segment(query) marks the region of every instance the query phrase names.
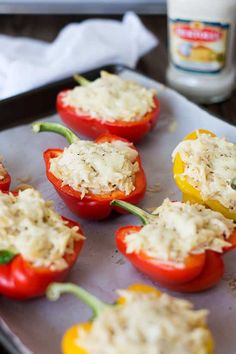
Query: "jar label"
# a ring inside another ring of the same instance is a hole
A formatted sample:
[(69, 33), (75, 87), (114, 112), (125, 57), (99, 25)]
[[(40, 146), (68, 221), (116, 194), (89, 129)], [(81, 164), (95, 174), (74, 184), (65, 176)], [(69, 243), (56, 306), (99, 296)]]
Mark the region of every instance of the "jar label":
[(226, 58), (230, 25), (225, 23), (217, 23), (193, 21), (178, 19), (169, 19), (169, 34), (170, 57), (173, 65), (182, 70), (201, 73), (219, 73), (224, 67), (226, 62)]

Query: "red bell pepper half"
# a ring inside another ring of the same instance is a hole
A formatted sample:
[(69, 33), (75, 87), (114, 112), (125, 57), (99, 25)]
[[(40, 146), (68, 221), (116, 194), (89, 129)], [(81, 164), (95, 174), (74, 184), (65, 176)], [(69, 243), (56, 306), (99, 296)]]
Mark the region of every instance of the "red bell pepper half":
[[(132, 122), (128, 122), (120, 121), (110, 122), (97, 118), (92, 117), (85, 113), (79, 113), (75, 107), (66, 105), (64, 104), (63, 99), (64, 95), (70, 90), (64, 90), (58, 94), (56, 103), (57, 111), (61, 118), (64, 123), (77, 132), (92, 138), (96, 138), (102, 134), (108, 134), (106, 133), (114, 134), (129, 140), (129, 141), (136, 142), (143, 138), (143, 136), (147, 133), (154, 127), (157, 122), (160, 112), (160, 103), (157, 97), (158, 96), (154, 96), (154, 103), (155, 105), (151, 112), (147, 112), (140, 120)], [(81, 76), (77, 76), (78, 80), (81, 85), (88, 85), (89, 82)]]
[(7, 171), (6, 172), (3, 179), (1, 180), (0, 181), (0, 191), (8, 191), (10, 186), (11, 180), (11, 178)]
[[(83, 240), (79, 240), (74, 243), (74, 252), (72, 253), (65, 254), (64, 258), (68, 264), (67, 268), (60, 270), (53, 270), (43, 267), (35, 267), (25, 260), (23, 258), (20, 254), (14, 254), (8, 251), (0, 251), (0, 294), (1, 294), (10, 298), (20, 300), (26, 300), (44, 295), (49, 284), (56, 281), (63, 281), (76, 261), (84, 242)], [(83, 235), (79, 224), (66, 218), (61, 217), (68, 222), (69, 227), (79, 226), (79, 232)]]
[[(127, 246), (125, 240), (126, 235), (141, 230), (142, 226), (126, 226), (119, 229), (116, 233), (116, 243), (119, 250), (137, 269), (165, 287), (175, 291), (184, 292), (199, 292), (215, 286), (219, 282), (223, 275), (224, 271), (224, 263), (222, 259), (222, 254), (207, 249), (204, 253), (195, 255), (191, 254), (185, 259), (183, 267), (176, 266), (175, 263), (162, 263), (162, 262), (152, 258), (142, 252), (138, 253), (127, 253)], [(139, 217), (145, 225), (151, 222), (151, 220), (158, 217), (148, 213), (135, 206), (129, 204), (122, 201), (114, 200), (111, 204), (125, 209)], [(224, 250), (224, 253), (236, 247), (236, 229), (235, 229), (231, 236), (227, 241), (233, 245)]]
[[(110, 194), (106, 194), (96, 195), (89, 192), (81, 200), (81, 193), (68, 185), (63, 185), (62, 181), (53, 175), (50, 171), (50, 163), (51, 159), (56, 157), (63, 153), (63, 149), (49, 149), (44, 152), (44, 157), (46, 168), (46, 174), (48, 179), (53, 185), (57, 192), (71, 211), (78, 216), (82, 218), (96, 220), (104, 219), (109, 216), (114, 209), (120, 213), (125, 213), (122, 209), (116, 207), (110, 204), (113, 199), (118, 199), (125, 200), (133, 204), (136, 204), (140, 202), (144, 196), (146, 189), (146, 178), (141, 162), (139, 155), (137, 159), (140, 169), (136, 174), (135, 179), (135, 190), (128, 195), (126, 195), (120, 191), (115, 191)], [(71, 131), (67, 128), (59, 124), (53, 123), (34, 123), (33, 128), (34, 132), (47, 131), (51, 131), (62, 135), (67, 139), (70, 144), (78, 140), (78, 137)], [(111, 142), (115, 140), (119, 140), (130, 143), (126, 140), (111, 134), (105, 134), (94, 140), (98, 144), (106, 142)]]

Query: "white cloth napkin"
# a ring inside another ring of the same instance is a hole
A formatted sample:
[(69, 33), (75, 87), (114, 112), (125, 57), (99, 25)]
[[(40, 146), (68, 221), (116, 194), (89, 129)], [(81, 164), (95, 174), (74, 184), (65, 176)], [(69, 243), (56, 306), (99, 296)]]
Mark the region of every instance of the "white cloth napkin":
[(134, 68), (139, 58), (155, 46), (158, 42), (154, 35), (145, 28), (137, 16), (133, 13), (129, 12), (124, 17), (122, 21), (95, 19), (87, 20), (81, 23), (72, 23), (63, 28), (56, 38), (52, 43), (26, 38), (18, 38), (2, 35), (0, 35), (0, 98), (2, 99), (36, 87), (55, 80), (100, 66), (115, 63), (122, 63)]

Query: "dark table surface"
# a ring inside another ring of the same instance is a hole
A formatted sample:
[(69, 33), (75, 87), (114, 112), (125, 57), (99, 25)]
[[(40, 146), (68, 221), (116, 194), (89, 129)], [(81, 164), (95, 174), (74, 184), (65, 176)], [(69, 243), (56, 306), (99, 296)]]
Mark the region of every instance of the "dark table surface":
[[(16, 36), (26, 36), (51, 41), (55, 38), (60, 29), (68, 23), (78, 21), (88, 18), (90, 16), (66, 15), (55, 16), (49, 15), (39, 15), (35, 16), (29, 15), (0, 15), (0, 33)], [(159, 38), (160, 42), (158, 46), (142, 58), (138, 64), (138, 70), (156, 80), (165, 84), (165, 74), (168, 63), (167, 48), (167, 21), (165, 16), (141, 16), (141, 18), (147, 28), (148, 28)], [(228, 121), (232, 124), (236, 125), (236, 91), (235, 89), (230, 99), (222, 103), (210, 105), (205, 105), (204, 108)], [(7, 354), (9, 353), (0, 346), (0, 354)], [(113, 18), (120, 19), (120, 16), (108, 16)], [(51, 354), (49, 353), (41, 353), (44, 354)]]
[(111, 1), (101, 0), (48, 0), (44, 1), (40, 0), (0, 0), (0, 13), (9, 14), (40, 14), (64, 14), (69, 13), (78, 14), (88, 14), (86, 13), (95, 14), (120, 14), (131, 9), (140, 14), (162, 14), (166, 13), (166, 0), (113, 0)]

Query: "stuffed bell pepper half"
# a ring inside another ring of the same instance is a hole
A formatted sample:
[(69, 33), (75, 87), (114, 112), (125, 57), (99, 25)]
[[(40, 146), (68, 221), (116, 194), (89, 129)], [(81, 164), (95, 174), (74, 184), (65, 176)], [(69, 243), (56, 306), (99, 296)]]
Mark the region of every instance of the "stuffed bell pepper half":
[(92, 310), (94, 315), (92, 320), (88, 322), (75, 325), (68, 330), (65, 334), (62, 341), (62, 350), (63, 354), (119, 354), (123, 353), (148, 354), (171, 354), (175, 353), (188, 354), (213, 354), (214, 346), (213, 339), (210, 330), (208, 329), (206, 319), (209, 311), (204, 310), (194, 310), (192, 304), (188, 301), (175, 298), (160, 292), (154, 288), (147, 285), (137, 284), (131, 285), (127, 289), (117, 291), (120, 296), (115, 304), (112, 305), (104, 303), (83, 289), (73, 284), (68, 283), (66, 284), (55, 283), (50, 286), (47, 291), (47, 295), (50, 300), (57, 300), (62, 293), (70, 293), (76, 296), (89, 306)]
[(236, 144), (228, 141), (226, 139), (217, 137), (209, 131), (205, 130), (197, 130), (186, 136), (182, 142), (177, 146), (173, 153), (173, 171), (175, 180), (178, 187), (183, 192), (183, 200), (205, 205), (213, 210), (221, 212), (226, 217), (236, 220)]
[(70, 210), (78, 216), (84, 218), (98, 220), (108, 217), (113, 209), (122, 212), (122, 209), (111, 206), (110, 202), (114, 199), (119, 199), (124, 200), (133, 204), (137, 204), (144, 196), (146, 189), (146, 179), (139, 155), (133, 144), (122, 138), (110, 134), (102, 135), (94, 141), (89, 141), (81, 140), (71, 131), (67, 128), (57, 123), (33, 123), (33, 132), (50, 131), (63, 135), (71, 145), (63, 149), (49, 149), (43, 153), (46, 166), (46, 172), (48, 179), (53, 185)]
[(80, 85), (71, 90), (65, 90), (59, 93), (57, 99), (57, 110), (64, 123), (79, 133), (92, 138), (96, 138), (100, 135), (109, 133), (114, 134), (134, 142), (139, 140), (155, 126), (160, 112), (160, 104), (156, 94), (155, 90), (146, 88), (131, 80), (125, 80), (116, 75), (101, 71), (101, 77), (92, 82), (80, 76), (75, 76)]
[(202, 205), (178, 202), (173, 202), (166, 198), (162, 205), (151, 214), (137, 207), (124, 202), (114, 200), (112, 204), (125, 209), (138, 216), (143, 221), (143, 226), (126, 226), (119, 229), (116, 233), (116, 243), (119, 250), (136, 268), (165, 287), (175, 291), (186, 292), (198, 292), (212, 287), (218, 283), (222, 277), (224, 272), (224, 264), (222, 258), (224, 253), (236, 247), (236, 230), (234, 222), (230, 219), (225, 218), (222, 214), (211, 210)]
[(37, 190), (30, 188), (22, 191), (10, 193), (0, 192), (0, 212), (1, 216), (0, 235), (0, 294), (12, 298), (20, 300), (24, 300), (44, 295), (45, 291), (50, 283), (57, 281), (63, 281), (71, 268), (76, 261), (84, 241), (84, 237), (79, 224), (57, 214), (52, 207), (52, 203), (44, 200)]

